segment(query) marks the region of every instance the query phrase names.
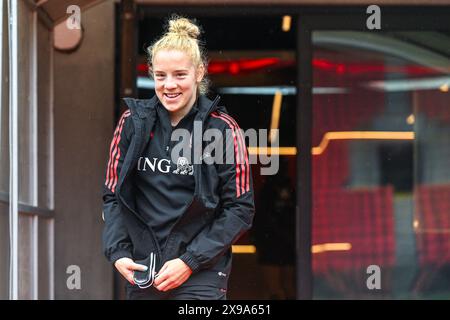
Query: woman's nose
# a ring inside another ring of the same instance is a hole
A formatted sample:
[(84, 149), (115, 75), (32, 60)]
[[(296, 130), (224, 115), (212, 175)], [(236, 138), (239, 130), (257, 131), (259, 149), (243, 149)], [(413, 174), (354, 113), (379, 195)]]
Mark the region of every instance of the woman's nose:
[(164, 84), (167, 89), (171, 89), (176, 88), (176, 82), (171, 79), (167, 79), (165, 83), (166, 84)]

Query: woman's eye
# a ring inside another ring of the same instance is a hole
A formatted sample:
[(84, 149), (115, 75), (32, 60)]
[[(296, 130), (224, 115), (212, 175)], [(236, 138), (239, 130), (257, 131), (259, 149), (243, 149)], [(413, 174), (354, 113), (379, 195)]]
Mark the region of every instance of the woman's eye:
[(181, 78), (187, 76), (184, 74), (178, 74), (178, 78), (179, 76)]

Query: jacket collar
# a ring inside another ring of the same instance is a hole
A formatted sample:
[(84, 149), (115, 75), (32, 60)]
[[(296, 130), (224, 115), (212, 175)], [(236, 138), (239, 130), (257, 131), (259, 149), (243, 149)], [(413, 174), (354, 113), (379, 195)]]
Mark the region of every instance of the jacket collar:
[[(148, 99), (140, 99), (125, 97), (123, 99), (129, 108), (130, 108), (131, 114), (138, 114), (139, 118), (144, 119), (148, 117), (151, 112), (155, 112), (156, 106), (159, 102), (159, 100), (155, 94), (152, 98)], [(198, 110), (197, 117), (202, 120), (203, 120), (212, 112), (217, 108), (217, 104), (220, 100), (220, 96), (218, 94), (215, 99), (211, 100), (203, 95), (199, 95), (197, 102), (197, 106)]]
[(155, 110), (155, 107), (159, 100), (158, 99), (156, 95), (149, 99), (139, 99), (127, 97), (123, 98), (123, 99), (129, 108), (131, 112), (132, 116), (134, 114), (138, 115), (139, 118), (144, 119), (153, 111)]
[(216, 95), (215, 99), (211, 100), (205, 96), (204, 95), (200, 95), (198, 99), (198, 105), (197, 103), (198, 110), (197, 117), (202, 121), (206, 119), (208, 115), (212, 112), (217, 108), (217, 104), (220, 100), (220, 96)]

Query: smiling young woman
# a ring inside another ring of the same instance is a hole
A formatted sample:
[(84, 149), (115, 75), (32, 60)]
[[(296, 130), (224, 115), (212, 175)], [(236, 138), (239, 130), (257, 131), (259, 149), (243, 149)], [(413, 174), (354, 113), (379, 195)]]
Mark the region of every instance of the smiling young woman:
[[(150, 76), (155, 80), (155, 96), (150, 99), (125, 99), (129, 108), (119, 120), (110, 149), (110, 155), (103, 192), (105, 226), (103, 234), (104, 251), (107, 258), (128, 281), (127, 289), (127, 299), (225, 299), (231, 268), (231, 245), (252, 226), (254, 211), (253, 188), (245, 141), (239, 127), (223, 106), (218, 106), (219, 96), (210, 101), (205, 95), (208, 89), (206, 54), (199, 44), (200, 28), (188, 19), (175, 17), (169, 20), (168, 31), (148, 48)], [(224, 146), (223, 157), (219, 163), (211, 164), (193, 162), (191, 158), (200, 159), (204, 153), (196, 154), (192, 147), (183, 148), (182, 154), (176, 154), (174, 146), (179, 141), (171, 138), (176, 129), (187, 130), (192, 138), (194, 122), (199, 122), (204, 130), (213, 129), (219, 130), (229, 143)], [(229, 149), (234, 156), (234, 162), (224, 161)]]
[(155, 82), (155, 88), (156, 94), (163, 105), (169, 112), (172, 125), (177, 125), (180, 119), (184, 117), (190, 110), (194, 104), (198, 94), (197, 89), (204, 75), (204, 68), (202, 64), (198, 66), (194, 65), (191, 58), (184, 52), (177, 50), (163, 50), (157, 52), (153, 60), (153, 75)]
[(206, 60), (204, 50), (199, 46), (198, 39), (200, 32), (199, 28), (187, 19), (183, 18), (173, 19), (169, 21), (169, 29), (165, 36), (160, 39), (148, 48), (149, 60), (149, 74), (154, 78), (155, 84), (155, 92), (161, 102), (169, 112), (172, 124), (175, 125), (190, 111), (199, 94), (205, 94), (207, 91), (206, 66)]

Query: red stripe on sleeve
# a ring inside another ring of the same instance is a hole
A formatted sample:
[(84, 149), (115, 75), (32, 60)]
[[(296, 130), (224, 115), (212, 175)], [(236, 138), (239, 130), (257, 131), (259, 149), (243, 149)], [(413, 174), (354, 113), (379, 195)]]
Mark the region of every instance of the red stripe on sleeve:
[(224, 121), (232, 130), (234, 140), (234, 144), (236, 164), (236, 187), (237, 197), (240, 197), (245, 191), (245, 167), (243, 163), (244, 159), (242, 153), (238, 150), (242, 148), (241, 141), (239, 137), (239, 131), (236, 131), (236, 126), (227, 118), (223, 116), (225, 114), (212, 113), (211, 116), (218, 118)]
[(222, 115), (228, 119), (234, 124), (237, 129), (237, 130), (238, 139), (240, 139), (242, 154), (241, 153), (242, 159), (242, 161), (244, 168), (243, 172), (244, 176), (243, 180), (244, 182), (243, 187), (245, 191), (249, 191), (250, 187), (249, 174), (250, 170), (249, 169), (249, 163), (248, 156), (245, 143), (245, 139), (243, 137), (242, 132), (239, 126), (235, 120), (230, 116), (227, 114), (223, 113), (220, 115)]
[(120, 125), (122, 121), (122, 117), (119, 122), (119, 124), (116, 128), (114, 134), (113, 139), (110, 146), (109, 161), (108, 159), (107, 172), (106, 180), (105, 184), (108, 185), (111, 177), (112, 172), (111, 168), (111, 164), (113, 156), (115, 152), (115, 148), (117, 139), (117, 135), (119, 131)]
[(114, 189), (112, 189), (112, 185), (113, 185), (117, 175), (117, 166), (114, 162), (114, 159), (118, 159), (117, 157), (118, 153), (120, 158), (120, 153), (119, 144), (124, 123), (126, 118), (130, 115), (130, 111), (128, 110), (124, 112), (115, 131), (113, 140), (110, 147), (110, 155), (108, 163), (107, 175), (105, 185), (114, 192)]

